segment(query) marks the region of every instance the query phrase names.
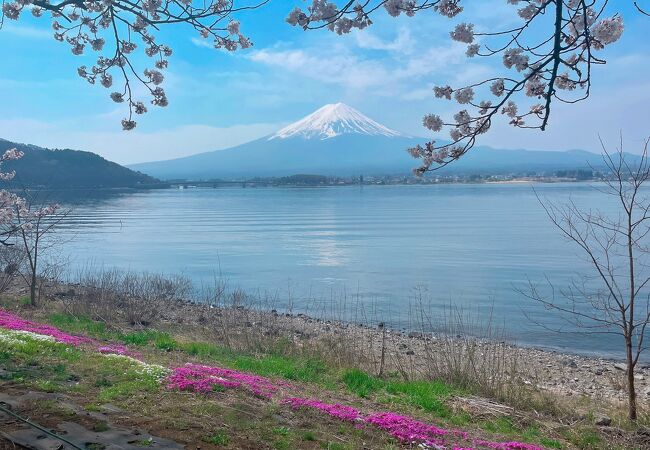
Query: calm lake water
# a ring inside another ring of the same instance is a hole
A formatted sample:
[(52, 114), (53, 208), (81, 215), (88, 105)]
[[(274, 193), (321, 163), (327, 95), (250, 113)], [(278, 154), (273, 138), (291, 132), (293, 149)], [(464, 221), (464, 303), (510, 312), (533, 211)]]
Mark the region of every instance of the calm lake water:
[[(399, 328), (409, 328), (409, 307), (420, 292), (430, 304), (435, 315), (452, 306), (463, 308), (476, 319), (486, 319), (491, 314), (496, 326), (505, 326), (511, 338), (521, 344), (609, 355), (621, 345), (613, 337), (554, 334), (532, 323), (522, 312), (550, 325), (560, 325), (558, 317), (526, 299), (516, 288), (526, 288), (528, 280), (542, 283), (546, 277), (565, 287), (571, 276), (590, 268), (576, 248), (564, 240), (545, 215), (530, 184), (457, 184), (432, 186), (368, 186), (309, 188), (237, 188), (161, 190), (123, 194), (105, 194), (76, 201), (65, 233), (74, 238), (65, 248), (72, 258), (72, 269), (90, 264), (167, 273), (183, 273), (197, 283), (211, 283), (216, 273), (228, 281), (230, 286), (277, 296), (278, 307), (286, 306), (290, 297), (294, 310), (307, 309), (313, 312), (316, 302), (326, 311), (345, 302), (349, 306), (357, 300), (366, 305), (367, 319), (384, 320)], [(586, 183), (540, 184), (533, 186), (541, 196), (560, 201), (572, 198), (577, 204), (615, 211), (613, 202)]]

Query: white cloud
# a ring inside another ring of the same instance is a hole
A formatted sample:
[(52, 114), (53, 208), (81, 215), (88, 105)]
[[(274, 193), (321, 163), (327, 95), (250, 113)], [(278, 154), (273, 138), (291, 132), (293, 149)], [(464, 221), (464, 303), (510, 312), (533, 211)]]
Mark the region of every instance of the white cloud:
[[(354, 90), (365, 90), (373, 88), (379, 94), (385, 96), (400, 96), (405, 92), (412, 91), (417, 81), (424, 77), (449, 73), (458, 78), (459, 72), (452, 70), (452, 66), (465, 58), (465, 45), (452, 43), (447, 46), (429, 48), (425, 51), (410, 55), (399, 52), (389, 57), (371, 59), (343, 45), (313, 47), (305, 49), (288, 49), (268, 48), (252, 52), (247, 56), (250, 60), (285, 71), (296, 73), (302, 76), (327, 83), (336, 84)], [(377, 47), (390, 45), (378, 40), (371, 44)], [(477, 71), (473, 64), (468, 64), (466, 71)], [(402, 44), (395, 44), (395, 48)]]
[(375, 50), (381, 50), (395, 52), (399, 52), (405, 54), (411, 53), (414, 49), (415, 43), (409, 28), (404, 27), (400, 28), (396, 37), (393, 41), (385, 41), (369, 30), (365, 29), (354, 33), (356, 44), (359, 48)]
[(213, 44), (212, 44), (207, 40), (203, 38), (191, 37), (191, 41), (195, 46), (214, 50), (215, 48)]
[(131, 132), (115, 131), (70, 131), (55, 123), (17, 119), (13, 120), (0, 120), (1, 137), (14, 142), (28, 143), (51, 148), (68, 148), (91, 151), (119, 164), (128, 164), (181, 157), (203, 152), (223, 149), (250, 141), (272, 133), (285, 124), (274, 124), (264, 123), (218, 127), (197, 124), (181, 126), (167, 130), (148, 132), (135, 131)]
[(298, 49), (294, 50), (285, 50), (265, 49), (253, 52), (248, 56), (250, 60), (296, 73), (320, 81), (337, 84), (356, 89), (363, 89), (384, 84), (391, 77), (382, 64), (377, 61), (362, 59), (340, 47), (338, 51), (324, 56), (320, 50), (314, 51)]

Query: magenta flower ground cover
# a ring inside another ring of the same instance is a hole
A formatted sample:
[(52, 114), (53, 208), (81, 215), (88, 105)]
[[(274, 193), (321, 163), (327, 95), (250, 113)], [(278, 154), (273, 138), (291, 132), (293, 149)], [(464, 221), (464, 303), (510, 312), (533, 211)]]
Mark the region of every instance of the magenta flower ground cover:
[(0, 309), (0, 328), (4, 328), (9, 330), (24, 331), (51, 337), (57, 342), (78, 347), (82, 345), (87, 345), (92, 347), (97, 351), (104, 354), (115, 354), (134, 357), (136, 354), (128, 350), (127, 347), (121, 344), (106, 344), (88, 337), (71, 335), (62, 331), (55, 327), (48, 325), (30, 321), (21, 318), (4, 310)]
[(168, 379), (168, 388), (188, 391), (192, 391), (205, 393), (213, 391), (215, 387), (230, 388), (244, 387), (251, 391), (255, 395), (266, 398), (270, 398), (282, 387), (288, 387), (289, 385), (285, 383), (275, 383), (267, 378), (233, 370), (216, 367), (193, 364), (188, 363), (184, 366), (178, 367), (174, 369)]
[(139, 354), (131, 351), (124, 345), (120, 344), (109, 344), (105, 345), (101, 345), (95, 349), (100, 353), (105, 354), (112, 354), (126, 356), (135, 357), (139, 357)]
[[(425, 448), (457, 450), (477, 450), (481, 449), (500, 450), (543, 450), (540, 446), (518, 442), (493, 442), (485, 440), (472, 439), (466, 431), (448, 430), (405, 416), (390, 412), (382, 412), (364, 415), (356, 408), (338, 403), (332, 404), (316, 399), (280, 396), (280, 402), (296, 409), (305, 407), (315, 409), (336, 419), (353, 423), (359, 426), (370, 425), (386, 432), (400, 442)], [(235, 370), (189, 363), (185, 365), (174, 368), (166, 379), (167, 388), (208, 394), (218, 388), (244, 388), (262, 398), (270, 399), (277, 394), (281, 394), (283, 388), (296, 389), (289, 384), (282, 382), (274, 382), (267, 378)], [(133, 357), (134, 354), (121, 344), (106, 344), (87, 337), (70, 335), (55, 327), (25, 320), (15, 315), (0, 309), (0, 327), (10, 330), (23, 331), (50, 337), (61, 343), (77, 347), (84, 345), (100, 353)], [(459, 446), (457, 441), (462, 441), (473, 446)]]
[(364, 419), (366, 423), (371, 424), (387, 432), (392, 436), (401, 442), (413, 442), (422, 443), (428, 446), (437, 446), (444, 445), (446, 435), (454, 435), (463, 439), (468, 439), (467, 433), (463, 432), (445, 430), (408, 417), (389, 412), (380, 412), (369, 416)]
[(91, 344), (95, 342), (94, 340), (86, 337), (75, 336), (65, 333), (54, 327), (25, 320), (17, 316), (0, 309), (0, 327), (11, 330), (27, 331), (37, 334), (49, 336), (53, 338), (58, 342), (70, 345), (77, 346), (84, 344)]
[[(543, 450), (540, 446), (518, 442), (494, 442), (476, 439), (472, 440), (468, 432), (457, 430), (447, 430), (423, 422), (410, 417), (401, 415), (391, 412), (380, 412), (364, 416), (356, 409), (345, 405), (325, 403), (317, 399), (309, 399), (293, 397), (285, 399), (282, 403), (287, 404), (295, 409), (303, 407), (313, 408), (340, 420), (362, 424), (372, 425), (386, 432), (400, 442), (411, 445), (417, 445), (423, 448), (463, 450), (477, 450), (481, 449), (502, 450)], [(462, 447), (455, 445), (454, 441), (472, 442), (473, 447)]]
[(361, 413), (356, 409), (349, 406), (338, 404), (328, 404), (319, 400), (307, 399), (295, 397), (291, 397), (282, 401), (282, 403), (287, 404), (296, 409), (302, 407), (308, 407), (317, 409), (331, 416), (341, 420), (353, 422), (361, 420)]

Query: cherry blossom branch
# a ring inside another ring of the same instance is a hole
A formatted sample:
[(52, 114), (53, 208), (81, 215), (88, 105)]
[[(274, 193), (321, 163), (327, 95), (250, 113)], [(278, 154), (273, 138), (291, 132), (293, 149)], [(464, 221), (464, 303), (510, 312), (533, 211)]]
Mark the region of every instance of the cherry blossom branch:
[[(100, 84), (105, 88), (111, 88), (114, 84), (113, 76), (117, 75), (121, 80), (122, 88), (110, 93), (110, 98), (116, 103), (126, 103), (129, 115), (121, 121), (124, 130), (131, 130), (137, 126), (133, 117), (148, 112), (147, 108), (143, 102), (135, 98), (134, 82), (143, 86), (150, 97), (150, 103), (155, 106), (164, 107), (168, 105), (168, 99), (162, 85), (164, 78), (162, 71), (168, 67), (168, 59), (173, 53), (169, 46), (156, 42), (155, 32), (168, 25), (185, 23), (206, 39), (212, 39), (215, 48), (233, 51), (250, 47), (253, 43), (240, 32), (240, 22), (234, 19), (232, 15), (246, 10), (255, 9), (267, 4), (270, 0), (62, 0), (58, 2), (45, 0), (2, 0), (3, 17), (17, 21), (23, 12), (30, 11), (33, 16), (41, 18), (46, 11), (51, 15), (55, 40), (69, 43), (73, 55), (83, 55), (87, 47), (100, 54), (92, 67), (83, 65), (78, 68), (77, 73), (90, 84)], [(143, 70), (136, 68), (130, 57), (139, 45), (143, 45), (143, 52), (154, 61), (152, 66)], [(107, 46), (107, 39), (113, 45)], [(135, 43), (140, 39), (143, 44)]]
[(648, 12), (640, 7), (637, 2), (635, 0), (634, 5), (639, 12), (647, 16), (650, 16), (650, 12)]
[[(501, 57), (504, 68), (518, 72), (513, 76), (504, 74), (461, 87), (439, 86), (434, 88), (434, 97), (455, 101), (465, 108), (453, 115), (453, 122), (429, 113), (423, 119), (424, 127), (434, 132), (449, 128), (451, 142), (437, 144), (435, 140), (408, 150), (412, 156), (420, 160), (420, 166), (413, 171), (418, 175), (443, 167), (459, 158), (472, 149), (480, 135), (487, 132), (498, 115), (505, 115), (513, 126), (520, 128), (547, 130), (553, 101), (576, 103), (590, 96), (592, 65), (604, 64), (605, 60), (594, 54), (619, 39), (623, 31), (623, 22), (621, 16), (601, 17), (610, 0), (506, 0), (509, 4), (516, 6), (521, 23), (506, 30), (480, 31), (471, 23), (458, 23), (450, 34), (452, 40), (467, 44), (466, 56), (471, 57)], [(287, 22), (305, 29), (325, 28), (340, 34), (372, 25), (370, 15), (382, 6), (389, 15), (396, 17), (403, 13), (409, 16), (426, 9), (431, 9), (446, 17), (453, 18), (463, 12), (460, 0), (368, 0), (356, 3), (346, 1), (340, 9), (335, 2), (326, 0), (312, 0), (306, 11), (296, 8), (288, 15)], [(546, 35), (533, 34), (532, 29), (545, 29), (549, 30)], [(525, 97), (539, 100), (531, 105)], [(486, 95), (498, 98), (489, 100)]]
[[(0, 192), (0, 245), (11, 245), (12, 238), (25, 229), (31, 227), (34, 221), (55, 213), (58, 209), (58, 205), (51, 205), (38, 209), (32, 210), (25, 199), (3, 188)], [(24, 153), (15, 149), (8, 149), (0, 157), (0, 180), (5, 182), (13, 180), (15, 176), (15, 171), (5, 172), (1, 170), (4, 163), (22, 158)]]

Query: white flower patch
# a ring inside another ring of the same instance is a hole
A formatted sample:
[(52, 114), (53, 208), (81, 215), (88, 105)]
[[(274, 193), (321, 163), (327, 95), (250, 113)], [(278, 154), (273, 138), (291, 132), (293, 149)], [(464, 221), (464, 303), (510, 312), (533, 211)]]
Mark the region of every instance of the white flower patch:
[(113, 354), (104, 354), (102, 355), (108, 358), (119, 359), (125, 360), (137, 366), (135, 372), (141, 375), (145, 375), (156, 379), (156, 381), (160, 382), (169, 375), (171, 371), (167, 368), (160, 365), (153, 364), (149, 364), (127, 355)]
[(159, 365), (142, 363), (139, 369), (136, 370), (139, 374), (146, 375), (155, 379), (160, 382), (164, 379), (169, 375), (171, 371), (167, 368)]
[(52, 337), (21, 330), (14, 330), (0, 329), (0, 342), (8, 346), (17, 347), (21, 347), (30, 342), (30, 341), (51, 342), (56, 342), (56, 340)]

